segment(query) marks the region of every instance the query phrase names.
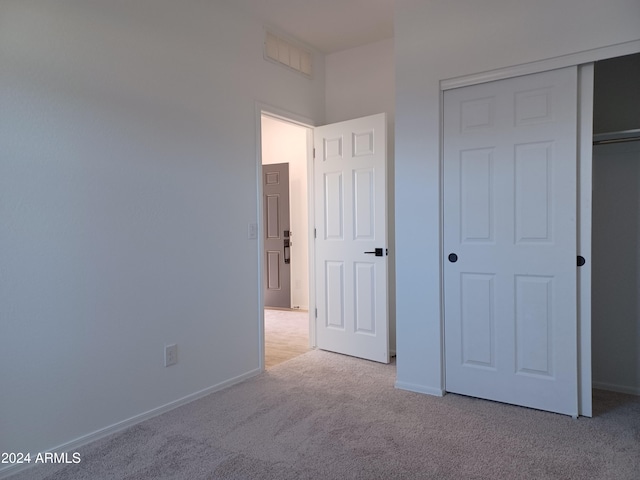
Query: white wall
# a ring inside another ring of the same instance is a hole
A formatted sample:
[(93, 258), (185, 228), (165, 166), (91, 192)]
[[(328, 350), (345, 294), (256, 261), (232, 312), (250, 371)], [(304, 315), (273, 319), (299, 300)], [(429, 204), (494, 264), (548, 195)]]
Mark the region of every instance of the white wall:
[(640, 252), (638, 248), (640, 237), (640, 142), (594, 146), (593, 165), (593, 203), (592, 320), (592, 375), (594, 387), (616, 390), (640, 395)]
[(308, 206), (307, 169), (307, 128), (279, 120), (272, 117), (263, 115), (261, 123), (262, 127), (262, 164), (289, 163), (289, 177), (290, 229), (293, 234), (291, 238), (291, 307), (308, 310), (309, 306)]
[(326, 72), (326, 123), (333, 123), (383, 112), (387, 112), (390, 125), (393, 125), (395, 101), (394, 44), (393, 38), (327, 55), (325, 60)]
[(635, 129), (640, 129), (640, 90), (639, 86), (640, 80), (640, 54), (634, 54), (596, 62), (594, 69), (594, 133), (604, 133)]
[(440, 173), (440, 80), (526, 63), (640, 39), (640, 3), (636, 0), (566, 0), (514, 1), (484, 0), (472, 2), (457, 0), (426, 2), (415, 0), (397, 0), (395, 6), (396, 117), (396, 157), (397, 345), (397, 386), (437, 394), (443, 389), (441, 284)]
[[(2, 347), (0, 351), (0, 452), (43, 451), (237, 377), (258, 371), (258, 242), (247, 238), (247, 224), (257, 222), (256, 100), (320, 122), (324, 121), (324, 59), (316, 54), (313, 81), (262, 59), (263, 27), (219, 2), (156, 0), (117, 2), (77, 0), (3, 0), (0, 5), (0, 310)], [(163, 368), (163, 344), (177, 342), (179, 364)]]
[(333, 123), (383, 112), (387, 112), (388, 154), (388, 194), (389, 276), (389, 302), (391, 350), (395, 352), (395, 316), (396, 308), (395, 299), (396, 295), (395, 284), (395, 254), (394, 153), (395, 97), (394, 42), (392, 38), (366, 45), (327, 55), (325, 60), (326, 70), (326, 123)]

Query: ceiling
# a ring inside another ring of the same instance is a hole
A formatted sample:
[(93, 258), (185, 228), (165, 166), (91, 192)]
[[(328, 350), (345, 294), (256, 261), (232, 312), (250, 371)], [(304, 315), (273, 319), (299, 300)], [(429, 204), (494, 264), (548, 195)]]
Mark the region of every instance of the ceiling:
[(332, 53), (393, 37), (393, 10), (394, 0), (231, 0), (232, 4), (257, 18), (267, 26), (271, 26), (324, 53)]

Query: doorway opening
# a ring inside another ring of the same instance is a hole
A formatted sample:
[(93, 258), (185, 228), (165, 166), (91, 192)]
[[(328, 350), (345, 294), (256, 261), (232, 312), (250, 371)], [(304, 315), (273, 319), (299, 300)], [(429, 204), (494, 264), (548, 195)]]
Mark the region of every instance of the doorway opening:
[[(309, 209), (309, 154), (312, 148), (312, 135), (309, 127), (281, 116), (268, 113), (263, 110), (260, 114), (261, 148), (261, 183), (262, 209), (260, 221), (262, 225), (262, 244), (260, 253), (262, 270), (264, 353), (264, 367), (269, 368), (304, 353), (312, 347), (312, 325), (309, 313), (311, 285), (309, 234), (310, 230)], [(277, 173), (286, 171), (288, 175), (282, 192), (272, 190), (270, 184), (276, 181)], [(274, 215), (279, 208), (278, 204), (286, 203), (287, 217)]]
[[(390, 361), (391, 341), (389, 317), (387, 167), (387, 122), (385, 112), (317, 127), (264, 108), (257, 115), (260, 146), (258, 157), (258, 178), (263, 179), (266, 162), (285, 163), (294, 142), (288, 135), (277, 135), (269, 131), (269, 124), (279, 130), (299, 128), (301, 148), (296, 149), (295, 160), (289, 162), (291, 229), (282, 239), (289, 239), (286, 253), (291, 259), (292, 310), (307, 310), (309, 347), (385, 363)], [(263, 279), (259, 286), (259, 306), (261, 310), (259, 356), (263, 367), (265, 357), (264, 286), (266, 253), (263, 249), (265, 227), (259, 238), (259, 271)], [(261, 179), (257, 184), (261, 224), (264, 228), (265, 206), (269, 202), (263, 195), (265, 189)], [(295, 172), (296, 165), (306, 169), (305, 173), (297, 176)], [(303, 219), (296, 224), (296, 207)], [(303, 259), (296, 262), (296, 255), (303, 252)], [(295, 266), (304, 272), (297, 276)]]
[(638, 246), (640, 239), (640, 92), (637, 87), (640, 82), (640, 53), (599, 61), (594, 64), (593, 178), (592, 217), (592, 380), (593, 388), (640, 395), (640, 253)]

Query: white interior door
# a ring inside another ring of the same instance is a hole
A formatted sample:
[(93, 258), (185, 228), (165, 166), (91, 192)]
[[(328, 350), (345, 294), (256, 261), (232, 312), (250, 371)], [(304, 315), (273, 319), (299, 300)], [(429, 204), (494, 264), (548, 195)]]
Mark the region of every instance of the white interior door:
[(446, 91), (444, 95), (444, 282), (445, 314), (446, 391), (577, 416), (578, 410), (576, 253), (577, 109), (577, 69), (572, 67)]
[(389, 362), (388, 294), (387, 285), (387, 249), (386, 114), (371, 116), (319, 127), (314, 130), (314, 145), (315, 149), (314, 174), (316, 241), (315, 247), (316, 299), (317, 312), (316, 327), (318, 348), (385, 363)]

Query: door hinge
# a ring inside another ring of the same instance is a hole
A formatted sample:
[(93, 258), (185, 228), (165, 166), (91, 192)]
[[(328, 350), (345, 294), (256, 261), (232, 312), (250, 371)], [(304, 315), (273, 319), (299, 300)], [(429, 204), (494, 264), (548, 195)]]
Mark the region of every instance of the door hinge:
[(317, 149), (313, 148), (313, 157), (315, 160), (316, 156), (316, 150)]
[(318, 315), (318, 311), (316, 307), (315, 309), (315, 317), (316, 319)]
[(314, 238), (317, 238), (317, 230), (318, 229), (314, 228)]

